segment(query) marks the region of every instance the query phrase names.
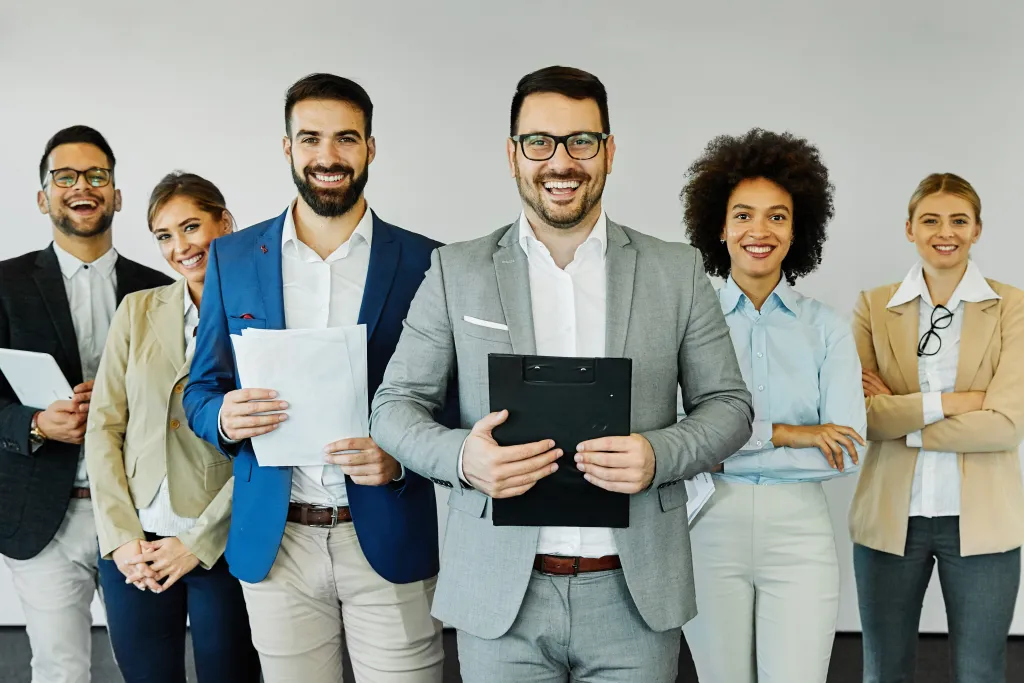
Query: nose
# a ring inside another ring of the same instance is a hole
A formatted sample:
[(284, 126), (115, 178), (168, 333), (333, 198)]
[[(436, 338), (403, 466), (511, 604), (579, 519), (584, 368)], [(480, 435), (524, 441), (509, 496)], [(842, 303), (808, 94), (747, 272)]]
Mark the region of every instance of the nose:
[(77, 190), (89, 190), (93, 189), (86, 179), (86, 174), (80, 172), (78, 176), (74, 185), (68, 189)]
[(171, 236), (172, 245), (174, 252), (180, 255), (182, 255), (188, 251), (190, 244), (184, 234), (180, 232), (176, 232)]
[(549, 166), (558, 169), (566, 169), (575, 167), (577, 161), (569, 155), (565, 142), (557, 142), (553, 155), (547, 162)]

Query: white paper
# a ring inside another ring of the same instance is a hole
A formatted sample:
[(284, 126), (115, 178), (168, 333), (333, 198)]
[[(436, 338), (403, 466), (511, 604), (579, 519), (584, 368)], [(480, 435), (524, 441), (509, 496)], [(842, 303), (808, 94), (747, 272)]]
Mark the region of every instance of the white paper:
[(259, 466), (300, 466), (325, 465), (323, 448), (333, 441), (349, 438), (365, 438), (369, 436), (368, 395), (366, 357), (366, 325), (310, 330), (266, 330), (247, 327), (240, 336), (232, 335), (240, 383), (243, 388), (262, 388), (276, 390), (279, 400), (288, 401), (287, 418), (275, 431), (251, 439)]
[(710, 474), (705, 473), (697, 474), (694, 478), (684, 481), (688, 498), (687, 503), (688, 524), (692, 525), (696, 517), (700, 511), (712, 496), (715, 490), (713, 479)]
[(0, 349), (0, 369), (23, 405), (45, 411), (53, 402), (60, 400), (70, 400), (73, 396), (72, 388), (52, 356), (48, 354), (22, 350)]

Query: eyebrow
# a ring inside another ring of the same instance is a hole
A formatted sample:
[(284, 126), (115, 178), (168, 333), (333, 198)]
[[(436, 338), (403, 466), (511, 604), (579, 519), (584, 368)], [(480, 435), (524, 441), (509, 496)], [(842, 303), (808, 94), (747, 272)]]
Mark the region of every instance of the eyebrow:
[(179, 227), (184, 227), (188, 224), (194, 222), (200, 222), (200, 218), (196, 217), (189, 217), (179, 223)]
[[(788, 206), (780, 204), (775, 205), (771, 206), (766, 210), (770, 211), (785, 210), (788, 214), (790, 210)], [(749, 205), (743, 204), (735, 204), (732, 208), (733, 210), (740, 209), (752, 211), (755, 210), (755, 207)]]
[[(941, 215), (937, 213), (933, 212), (929, 212), (921, 214), (920, 218), (929, 217), (941, 217)], [(965, 217), (970, 218), (969, 214), (962, 212), (951, 214), (948, 216), (952, 218), (957, 217)]]
[[(355, 129), (346, 129), (335, 133), (333, 137), (339, 137), (349, 135), (362, 139), (362, 135), (361, 132)], [(296, 137), (307, 135), (321, 137), (322, 133), (318, 131), (302, 129), (296, 133)]]

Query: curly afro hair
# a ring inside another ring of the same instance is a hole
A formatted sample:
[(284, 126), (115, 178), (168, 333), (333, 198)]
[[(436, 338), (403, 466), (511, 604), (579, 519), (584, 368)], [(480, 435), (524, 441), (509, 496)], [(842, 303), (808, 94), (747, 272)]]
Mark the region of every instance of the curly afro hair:
[(756, 128), (739, 137), (725, 135), (714, 138), (687, 171), (688, 182), (679, 195), (685, 206), (684, 219), (689, 242), (701, 252), (707, 272), (723, 278), (729, 275), (731, 262), (727, 247), (720, 240), (726, 217), (728, 200), (735, 187), (745, 179), (764, 178), (784, 188), (793, 198), (793, 242), (781, 266), (789, 284), (814, 271), (820, 263), (828, 223), (834, 215), (833, 195), (834, 189), (817, 148), (805, 140), (786, 133), (780, 134)]

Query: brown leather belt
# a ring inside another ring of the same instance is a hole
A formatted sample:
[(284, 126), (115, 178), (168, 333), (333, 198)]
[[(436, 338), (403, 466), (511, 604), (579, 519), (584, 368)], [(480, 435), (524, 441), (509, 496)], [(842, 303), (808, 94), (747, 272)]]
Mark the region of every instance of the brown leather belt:
[(90, 488), (86, 487), (72, 487), (70, 499), (87, 499), (91, 498), (91, 493)]
[(349, 507), (328, 507), (290, 502), (288, 510), (287, 521), (313, 527), (333, 528), (339, 523), (353, 521)]
[(547, 575), (574, 576), (581, 573), (615, 570), (621, 568), (619, 556), (615, 555), (604, 556), (599, 558), (572, 557), (537, 554), (532, 568)]

